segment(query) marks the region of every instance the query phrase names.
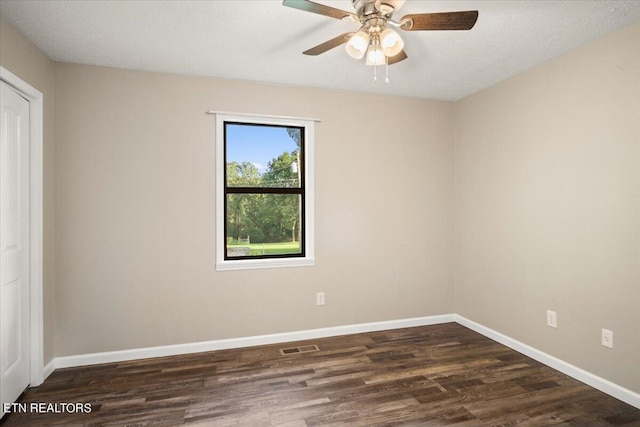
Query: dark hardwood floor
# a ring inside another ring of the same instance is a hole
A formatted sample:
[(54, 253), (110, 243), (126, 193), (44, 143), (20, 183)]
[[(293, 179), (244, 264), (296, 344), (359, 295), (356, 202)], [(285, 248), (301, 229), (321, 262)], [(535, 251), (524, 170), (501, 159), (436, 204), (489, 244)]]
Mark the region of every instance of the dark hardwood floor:
[[(176, 425), (245, 426), (383, 426), (401, 425), (422, 426), (504, 426), (511, 425), (640, 426), (640, 410), (615, 399), (455, 323), (385, 331), (291, 343), (57, 370), (39, 387), (26, 390), (20, 401), (28, 407), (32, 403), (91, 403), (91, 413), (11, 413), (3, 422), (3, 427), (22, 426), (172, 426)], [(320, 351), (282, 355), (279, 349), (316, 344)], [(62, 410), (52, 405), (48, 410)]]

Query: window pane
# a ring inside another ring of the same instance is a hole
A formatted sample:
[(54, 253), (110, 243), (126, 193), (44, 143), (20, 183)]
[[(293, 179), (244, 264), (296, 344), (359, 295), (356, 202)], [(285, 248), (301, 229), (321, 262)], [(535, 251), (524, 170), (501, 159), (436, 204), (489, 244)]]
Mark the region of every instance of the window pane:
[(300, 188), (302, 175), (300, 153), (302, 133), (302, 128), (276, 126), (237, 124), (226, 123), (226, 175), (228, 187), (257, 187)]
[(301, 195), (277, 194), (227, 194), (227, 203), (226, 234), (227, 257), (293, 254), (302, 254), (300, 241), (301, 229), (301, 216), (300, 212), (301, 200)]

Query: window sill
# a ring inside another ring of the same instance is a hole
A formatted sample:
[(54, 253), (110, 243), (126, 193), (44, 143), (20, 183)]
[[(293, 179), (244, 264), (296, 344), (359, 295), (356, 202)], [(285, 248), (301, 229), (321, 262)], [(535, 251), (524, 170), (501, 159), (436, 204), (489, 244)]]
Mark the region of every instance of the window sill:
[(239, 260), (230, 260), (220, 261), (216, 263), (216, 271), (252, 270), (259, 269), (279, 268), (298, 267), (307, 267), (315, 265), (315, 258), (306, 257), (304, 258), (290, 258), (268, 259), (263, 259), (249, 260), (245, 259)]

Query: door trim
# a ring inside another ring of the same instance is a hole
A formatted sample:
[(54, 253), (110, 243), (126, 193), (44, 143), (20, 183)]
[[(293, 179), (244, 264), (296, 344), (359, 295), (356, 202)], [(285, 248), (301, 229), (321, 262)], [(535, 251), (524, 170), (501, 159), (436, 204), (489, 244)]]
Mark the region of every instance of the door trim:
[(30, 387), (41, 385), (44, 380), (43, 309), (43, 94), (39, 91), (0, 65), (0, 79), (15, 89), (18, 93), (29, 101), (30, 127), (30, 157), (29, 161), (30, 173), (30, 216), (29, 220), (30, 234), (30, 250), (29, 254), (30, 272), (29, 296), (30, 324), (30, 353), (29, 357), (30, 373)]

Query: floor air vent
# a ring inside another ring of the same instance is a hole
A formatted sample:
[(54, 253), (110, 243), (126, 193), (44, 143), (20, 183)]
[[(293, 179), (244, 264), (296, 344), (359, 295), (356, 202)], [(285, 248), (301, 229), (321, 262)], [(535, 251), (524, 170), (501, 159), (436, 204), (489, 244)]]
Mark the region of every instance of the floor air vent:
[(280, 348), (280, 353), (283, 355), (287, 355), (305, 353), (314, 352), (319, 351), (319, 348), (315, 345), (305, 345), (307, 346), (293, 347), (281, 349)]

